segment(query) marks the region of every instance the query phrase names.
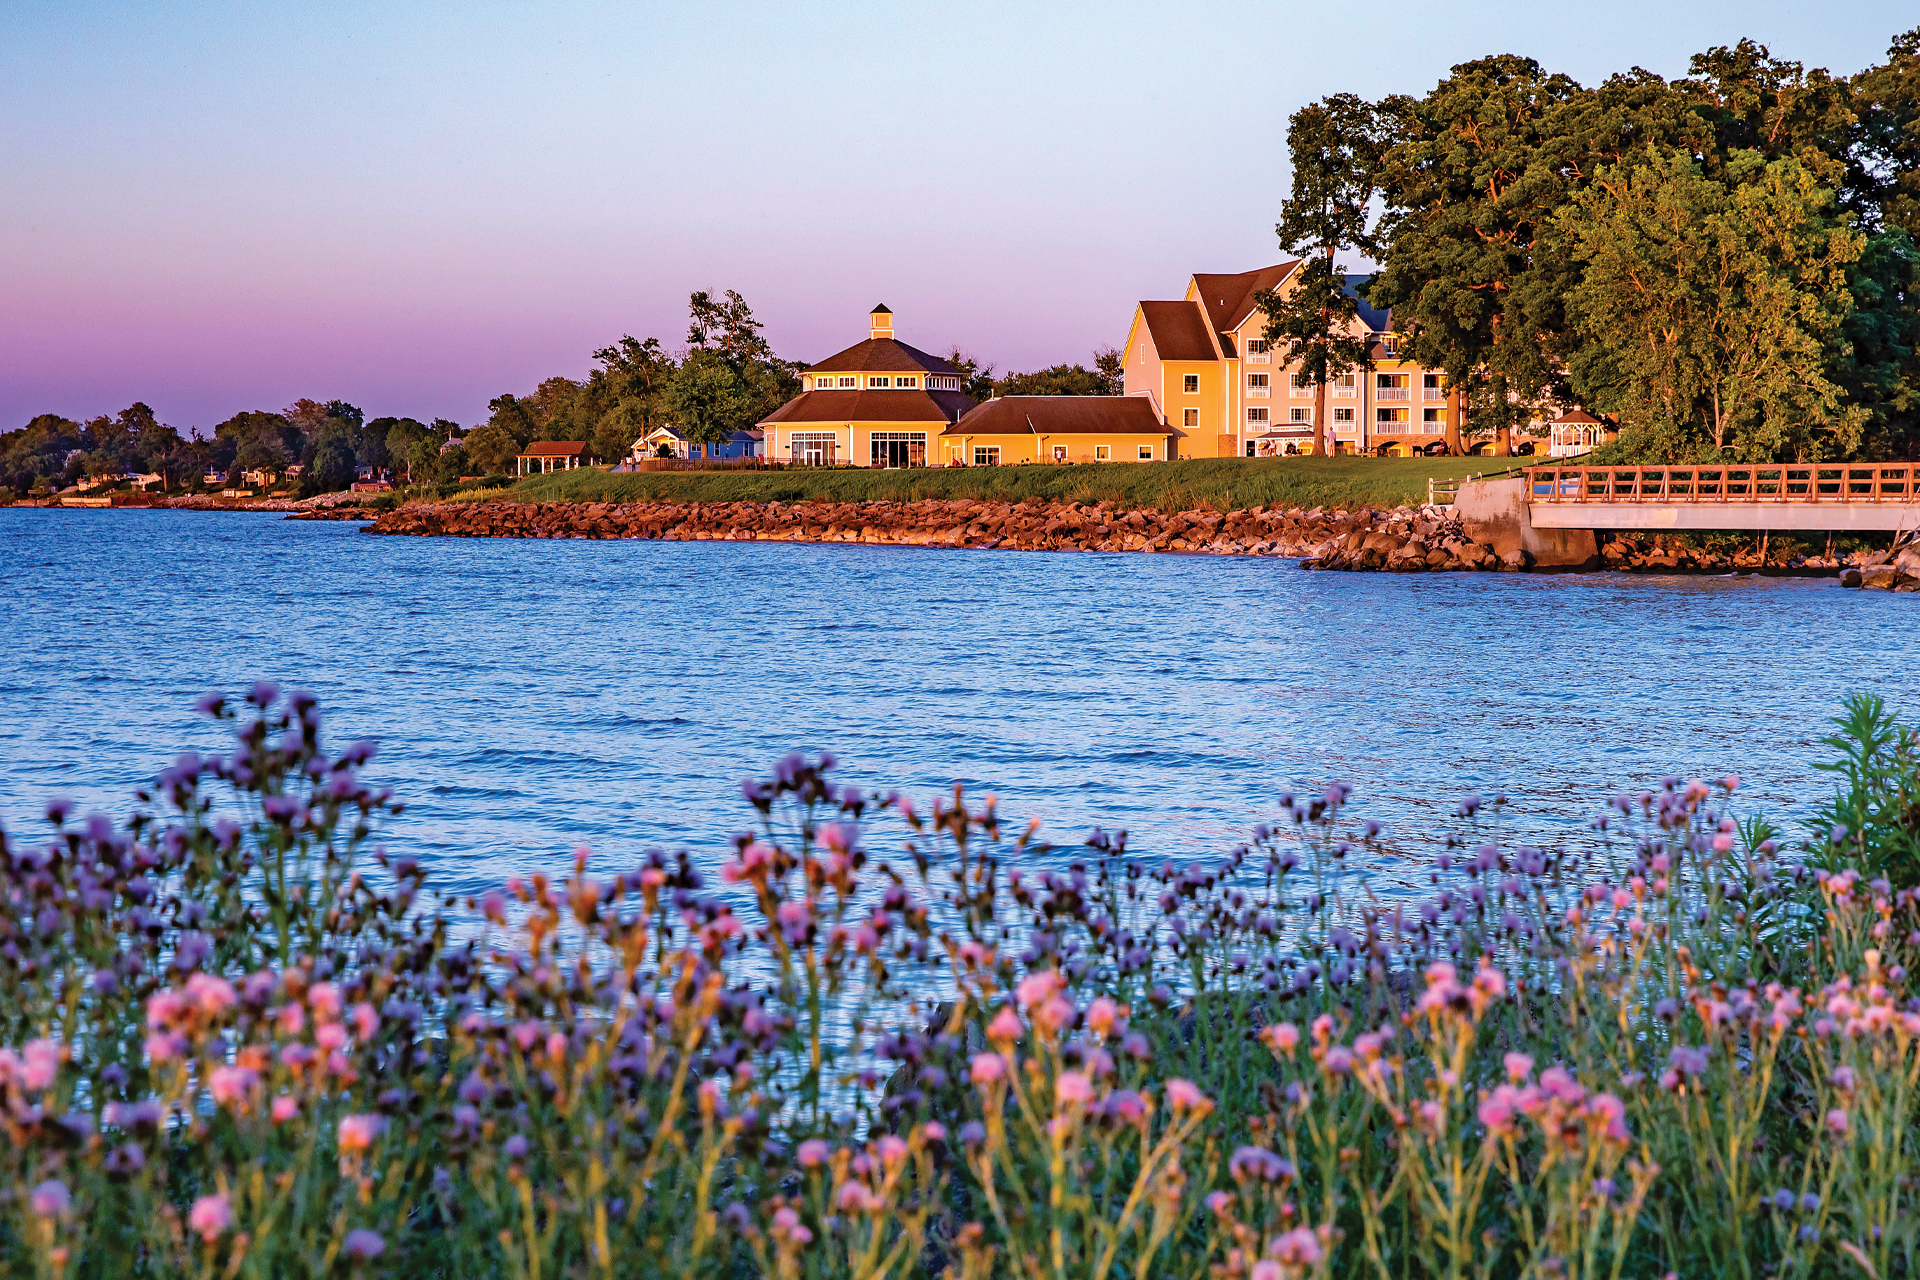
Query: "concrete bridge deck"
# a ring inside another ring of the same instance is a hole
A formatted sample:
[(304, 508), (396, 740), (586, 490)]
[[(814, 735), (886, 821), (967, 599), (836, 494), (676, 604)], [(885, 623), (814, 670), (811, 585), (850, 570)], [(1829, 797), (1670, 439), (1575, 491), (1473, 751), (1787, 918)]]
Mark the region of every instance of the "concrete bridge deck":
[(1697, 531), (1912, 531), (1920, 528), (1920, 465), (1907, 464), (1824, 464), (1755, 466), (1605, 467), (1570, 465), (1527, 468), (1524, 492), (1532, 528), (1544, 530)]

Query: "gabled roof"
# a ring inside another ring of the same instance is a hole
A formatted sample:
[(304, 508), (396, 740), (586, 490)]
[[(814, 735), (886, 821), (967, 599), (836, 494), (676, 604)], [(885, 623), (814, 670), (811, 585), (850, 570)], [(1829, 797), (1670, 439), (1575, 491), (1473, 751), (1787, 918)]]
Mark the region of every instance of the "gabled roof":
[(1182, 436), (1186, 433), (1163, 422), (1146, 396), (1011, 396), (992, 399), (977, 406), (944, 432), (945, 436), (994, 435), (1111, 434), (1115, 435)]
[(1567, 423), (1572, 424), (1585, 424), (1611, 426), (1608, 422), (1589, 413), (1583, 409), (1575, 408), (1565, 413), (1553, 420), (1555, 424)]
[(1139, 304), (1159, 358), (1163, 361), (1212, 361), (1218, 358), (1215, 347), (1209, 335), (1201, 308), (1191, 301), (1143, 301)]
[(919, 371), (938, 374), (963, 375), (960, 369), (946, 361), (892, 338), (870, 338), (809, 367), (806, 373)]
[(1300, 264), (1295, 260), (1247, 272), (1229, 275), (1195, 273), (1193, 277), (1194, 288), (1214, 330), (1223, 333), (1237, 329), (1255, 309), (1255, 295), (1261, 291), (1275, 288), (1289, 277)]
[(587, 441), (536, 441), (527, 446), (516, 456), (521, 457), (569, 457), (586, 455), (588, 448)]
[(1369, 305), (1359, 293), (1359, 288), (1374, 277), (1370, 274), (1349, 274), (1345, 276), (1345, 293), (1356, 300), (1358, 318), (1374, 332), (1390, 332), (1392, 328), (1391, 309), (1376, 308)]
[(778, 408), (759, 424), (886, 422), (954, 422), (977, 403), (970, 397), (957, 391), (887, 390), (830, 390), (806, 392)]

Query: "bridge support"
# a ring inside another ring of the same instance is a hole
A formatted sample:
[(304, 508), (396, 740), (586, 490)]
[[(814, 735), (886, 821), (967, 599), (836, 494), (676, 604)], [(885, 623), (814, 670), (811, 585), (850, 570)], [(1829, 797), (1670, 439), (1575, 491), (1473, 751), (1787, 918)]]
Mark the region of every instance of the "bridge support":
[(1568, 527), (1544, 528), (1531, 519), (1526, 480), (1522, 477), (1462, 482), (1451, 509), (1473, 540), (1491, 545), (1497, 556), (1505, 557), (1518, 550), (1531, 554), (1536, 568), (1555, 569), (1591, 568), (1599, 563), (1597, 539), (1590, 528)]

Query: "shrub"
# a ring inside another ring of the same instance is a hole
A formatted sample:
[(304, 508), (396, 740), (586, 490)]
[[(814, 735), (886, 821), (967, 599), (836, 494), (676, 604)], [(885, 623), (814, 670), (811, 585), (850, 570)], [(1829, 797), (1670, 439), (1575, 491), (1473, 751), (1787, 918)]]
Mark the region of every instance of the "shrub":
[(958, 792), (927, 807), (836, 785), (830, 759), (791, 758), (742, 789), (754, 818), (711, 884), (689, 856), (652, 850), (611, 874), (583, 850), (559, 879), (535, 873), (463, 902), (432, 895), (425, 869), (372, 843), (395, 801), (361, 779), (371, 747), (324, 752), (313, 699), (258, 686), (243, 706), (207, 701), (237, 732), (231, 755), (180, 757), (122, 823), (50, 805), (51, 838), (0, 843), (0, 1217), (0, 1256), (11, 1275), (721, 1276), (1589, 1276), (1912, 1271), (1914, 1102), (1920, 1022), (1907, 982), (1920, 916), (1911, 891), (1794, 861), (1758, 819), (1736, 820), (1736, 781), (1680, 783), (1614, 802), (1589, 852), (1550, 852), (1500, 839), (1501, 800), (1468, 796), (1430, 851), (1427, 895), (1389, 903), (1367, 892), (1365, 865), (1414, 852), (1347, 818), (1348, 788), (1282, 800), (1289, 821), (1206, 865), (1155, 864), (1128, 854), (1124, 834), (1051, 849)]

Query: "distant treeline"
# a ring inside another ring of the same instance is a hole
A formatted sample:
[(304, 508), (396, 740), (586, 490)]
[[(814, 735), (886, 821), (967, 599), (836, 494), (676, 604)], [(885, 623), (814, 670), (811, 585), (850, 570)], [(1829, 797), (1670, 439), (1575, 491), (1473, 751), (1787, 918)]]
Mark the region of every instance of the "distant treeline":
[(1920, 28), (1894, 39), (1886, 61), (1847, 78), (1778, 58), (1750, 40), (1694, 56), (1688, 77), (1671, 81), (1636, 67), (1590, 89), (1525, 57), (1503, 55), (1461, 64), (1422, 98), (1334, 96), (1301, 109), (1289, 125), (1294, 184), (1277, 229), (1284, 247), (1309, 259), (1286, 290), (1264, 297), (1272, 340), (1319, 381), (1368, 366), (1368, 353), (1345, 336), (1353, 309), (1335, 256), (1363, 252), (1383, 266), (1362, 290), (1370, 306), (1388, 308), (1415, 361), (1444, 370), (1481, 433), (1525, 422), (1550, 405), (1583, 406), (1621, 421), (1620, 451), (1646, 458), (1736, 457), (1751, 461), (1914, 456), (1920, 439)]
[[(20, 429), (0, 434), (0, 487), (23, 495), (59, 489), (87, 478), (157, 473), (168, 490), (192, 484), (209, 472), (272, 471), (283, 477), (297, 464), (300, 473), (285, 482), (305, 495), (344, 489), (364, 467), (406, 483), (432, 483), (511, 470), (515, 455), (534, 440), (585, 440), (607, 461), (624, 457), (652, 428), (669, 423), (695, 443), (719, 442), (756, 423), (799, 392), (802, 363), (783, 360), (771, 350), (745, 298), (730, 289), (722, 298), (698, 291), (690, 297), (691, 326), (684, 349), (670, 354), (659, 340), (626, 337), (593, 353), (596, 366), (584, 381), (551, 376), (528, 395), (502, 394), (491, 401), (489, 419), (468, 432), (449, 419), (372, 418), (345, 401), (300, 400), (281, 411), (245, 411), (217, 425), (206, 439), (161, 424), (145, 402), (83, 423), (44, 413)], [(963, 371), (969, 394), (1108, 394), (1120, 390), (1120, 357), (1113, 351), (1095, 352), (1095, 368), (1067, 365), (1001, 376), (956, 349), (947, 357)]]

